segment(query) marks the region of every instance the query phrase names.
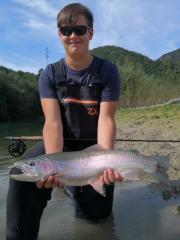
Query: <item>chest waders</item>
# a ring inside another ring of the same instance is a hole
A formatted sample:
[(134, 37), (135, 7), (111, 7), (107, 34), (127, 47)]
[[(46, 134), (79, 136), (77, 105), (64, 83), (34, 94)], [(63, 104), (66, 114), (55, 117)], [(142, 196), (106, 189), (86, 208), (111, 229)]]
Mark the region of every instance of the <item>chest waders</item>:
[[(91, 86), (67, 85), (66, 78), (62, 70), (62, 61), (53, 64), (54, 76), (55, 77), (57, 93), (60, 105), (64, 131), (64, 151), (68, 151), (81, 150), (96, 143), (97, 135), (97, 127), (99, 112), (101, 89), (101, 71), (103, 63), (103, 60), (98, 63), (97, 69), (99, 70), (94, 75), (94, 80)], [(22, 182), (16, 181), (11, 179), (9, 183), (9, 189), (7, 197), (7, 213), (6, 240), (33, 240), (37, 239), (40, 223), (40, 221), (43, 211), (51, 197), (51, 193), (52, 189), (45, 189), (47, 188), (38, 189), (34, 183)], [(76, 204), (76, 212), (77, 216), (85, 217), (91, 219), (97, 219), (107, 217), (111, 212), (112, 208), (114, 185), (106, 186), (106, 198), (98, 194), (90, 185), (82, 187), (73, 187), (69, 189), (72, 193)], [(44, 153), (44, 149), (42, 145), (39, 145), (35, 150), (25, 156), (27, 158), (34, 157)], [(10, 174), (21, 174), (20, 170), (13, 168)]]
[[(96, 71), (94, 74), (92, 83), (90, 86), (86, 86), (77, 84), (67, 84), (66, 76), (63, 72), (63, 65), (62, 60), (58, 61), (57, 63), (53, 64), (53, 69), (54, 77), (56, 84), (56, 89), (61, 111), (61, 116), (63, 124), (64, 144), (64, 151), (71, 151), (82, 150), (89, 146), (97, 143), (97, 127), (99, 114), (101, 94), (102, 68), (104, 61), (99, 59), (97, 63)], [(72, 192), (77, 204), (76, 211), (77, 209), (77, 215), (84, 216), (89, 218), (94, 219), (105, 217), (110, 214), (112, 209), (113, 195), (114, 185), (106, 186), (106, 198), (97, 193), (90, 185), (82, 187), (69, 187), (68, 191), (69, 190)]]
[(100, 73), (103, 62), (104, 61), (100, 61), (98, 67), (97, 66), (98, 72), (94, 73), (92, 84), (89, 86), (80, 85), (75, 83), (69, 85), (66, 80), (66, 76), (63, 72), (63, 67), (62, 60), (61, 60), (53, 65), (55, 82), (56, 82), (56, 89), (61, 111), (61, 116), (63, 124), (64, 144), (65, 151), (70, 150), (81, 150), (87, 147), (96, 143), (97, 139), (97, 128), (99, 112), (100, 101), (101, 93), (101, 84)]

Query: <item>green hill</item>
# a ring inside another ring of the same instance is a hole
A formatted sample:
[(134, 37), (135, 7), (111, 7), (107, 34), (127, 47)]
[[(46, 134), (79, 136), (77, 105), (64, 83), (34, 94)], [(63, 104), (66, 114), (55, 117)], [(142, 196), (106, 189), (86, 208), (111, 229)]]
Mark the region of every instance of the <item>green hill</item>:
[(180, 66), (172, 63), (168, 64), (166, 62), (159, 60), (154, 61), (145, 56), (141, 54), (118, 47), (112, 46), (107, 46), (103, 47), (100, 47), (92, 50), (92, 54), (102, 57), (111, 61), (117, 65), (119, 69), (121, 77), (121, 95), (120, 104), (123, 106), (127, 106), (129, 107), (147, 105), (161, 103), (167, 101), (168, 99), (175, 98), (180, 96)]
[[(92, 54), (99, 56), (111, 61), (116, 64), (119, 70), (121, 78), (121, 89), (120, 106), (126, 107), (130, 107), (155, 104), (162, 103), (170, 99), (180, 97), (180, 68), (179, 59), (180, 49), (164, 55), (162, 57), (155, 61), (141, 54), (118, 47), (112, 46), (104, 46), (91, 50)], [(28, 120), (42, 116), (38, 91), (38, 76), (31, 73), (19, 71), (14, 71), (0, 65), (0, 121), (11, 121)]]
[(173, 51), (168, 53), (161, 56), (158, 60), (164, 62), (165, 64), (170, 63), (176, 65), (180, 65), (180, 48), (178, 49), (177, 49)]
[[(166, 78), (168, 78), (168, 75), (172, 75), (170, 77), (177, 80), (180, 78), (180, 74), (175, 71), (174, 72), (175, 64), (174, 62), (172, 62), (172, 65), (167, 65), (165, 60), (164, 62), (163, 60), (165, 56), (164, 54), (161, 59), (160, 57), (158, 60), (154, 61), (147, 57), (139, 53), (127, 50), (119, 47), (111, 46), (106, 46), (102, 47), (96, 48), (91, 51), (94, 55), (100, 56), (111, 61), (116, 64), (120, 66), (128, 65), (130, 64), (134, 66), (134, 68), (141, 68), (142, 71), (146, 74), (150, 76)], [(174, 59), (178, 60), (179, 57), (180, 59), (180, 50), (177, 51), (179, 52), (175, 51), (177, 53), (173, 55), (172, 51), (172, 57), (170, 52), (170, 56)], [(169, 56), (167, 53), (166, 55)]]

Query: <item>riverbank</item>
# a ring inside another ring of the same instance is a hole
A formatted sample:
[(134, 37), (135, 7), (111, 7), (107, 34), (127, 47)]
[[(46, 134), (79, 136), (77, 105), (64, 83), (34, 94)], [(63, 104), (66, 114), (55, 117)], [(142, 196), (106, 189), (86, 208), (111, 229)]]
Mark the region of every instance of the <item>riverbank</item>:
[[(163, 140), (180, 140), (180, 104), (170, 104), (162, 106), (155, 106), (152, 108), (145, 108), (123, 109), (119, 109), (116, 115), (117, 131), (117, 138), (126, 139), (132, 139)], [(180, 179), (180, 143), (162, 142), (157, 143), (139, 142), (117, 142), (115, 146), (125, 149), (137, 149), (141, 153), (147, 155), (163, 155), (167, 156), (170, 160), (170, 168), (168, 172), (169, 175), (172, 180)]]

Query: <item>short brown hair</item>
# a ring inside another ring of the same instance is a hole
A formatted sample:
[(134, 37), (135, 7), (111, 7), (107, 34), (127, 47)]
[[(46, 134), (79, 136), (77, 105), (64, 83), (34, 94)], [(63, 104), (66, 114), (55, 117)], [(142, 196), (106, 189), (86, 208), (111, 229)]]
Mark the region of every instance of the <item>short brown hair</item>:
[(83, 5), (79, 3), (74, 3), (67, 5), (58, 13), (57, 18), (57, 27), (59, 28), (63, 24), (70, 25), (74, 25), (77, 21), (80, 15), (82, 15), (86, 18), (87, 22), (87, 25), (92, 28), (93, 28), (93, 16), (91, 12), (88, 8)]

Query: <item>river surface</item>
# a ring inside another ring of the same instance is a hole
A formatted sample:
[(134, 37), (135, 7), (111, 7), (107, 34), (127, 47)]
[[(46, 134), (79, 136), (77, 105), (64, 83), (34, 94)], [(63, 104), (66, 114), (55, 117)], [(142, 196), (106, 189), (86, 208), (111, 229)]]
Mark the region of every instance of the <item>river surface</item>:
[[(166, 240), (180, 240), (180, 215), (176, 210), (179, 205), (180, 207), (180, 196), (174, 196), (166, 200), (163, 199), (161, 189), (153, 189), (153, 187), (140, 182), (128, 182), (121, 184), (116, 184), (114, 199), (113, 212), (111, 217), (97, 222), (92, 222), (82, 219), (76, 217), (72, 200), (65, 196), (61, 192), (54, 191), (52, 198), (45, 210), (41, 222), (41, 226), (39, 236), (39, 240), (85, 240), (83, 239), (89, 240), (93, 239), (114, 240), (157, 240), (161, 239)], [(12, 164), (16, 159), (10, 156), (7, 149), (10, 142), (1, 138), (7, 136), (37, 135), (41, 134), (41, 123), (32, 123), (30, 124), (1, 124), (0, 127), (0, 201), (1, 208), (0, 213), (0, 239), (5, 239), (5, 212), (6, 196), (8, 188), (8, 166)], [(35, 144), (32, 142), (27, 144), (28, 148)]]

